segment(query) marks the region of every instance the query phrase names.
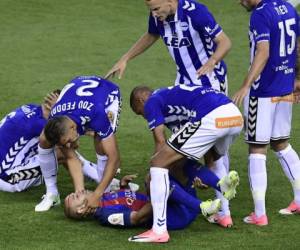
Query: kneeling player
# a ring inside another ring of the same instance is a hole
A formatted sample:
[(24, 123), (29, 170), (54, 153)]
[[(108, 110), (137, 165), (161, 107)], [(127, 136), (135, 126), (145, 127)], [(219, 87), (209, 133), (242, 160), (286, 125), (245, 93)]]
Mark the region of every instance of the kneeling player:
[[(24, 105), (16, 109), (4, 117), (0, 122), (0, 191), (11, 192), (18, 192), (23, 191), (31, 187), (40, 185), (43, 180), (37, 153), (39, 138), (39, 136), (45, 125), (49, 116), (50, 110), (56, 101), (60, 92), (59, 90), (55, 90), (47, 95), (41, 105), (31, 104)], [(97, 172), (95, 168), (95, 164), (91, 163), (78, 154), (78, 156), (82, 163), (84, 174), (97, 181), (98, 177)], [(61, 164), (65, 162), (58, 148), (56, 148), (57, 157)], [(60, 203), (59, 196), (54, 200), (52, 206)]]

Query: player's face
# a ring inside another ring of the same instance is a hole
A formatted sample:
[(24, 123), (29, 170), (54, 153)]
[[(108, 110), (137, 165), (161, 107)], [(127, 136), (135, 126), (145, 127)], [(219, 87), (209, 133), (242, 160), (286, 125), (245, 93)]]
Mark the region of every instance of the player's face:
[(134, 110), (135, 114), (140, 115), (144, 117), (144, 102), (142, 100), (138, 100), (135, 106)]
[(147, 5), (151, 12), (153, 16), (157, 18), (161, 21), (164, 21), (169, 15), (174, 14), (173, 6), (175, 1), (169, 0), (145, 0), (146, 5)]
[(65, 206), (68, 210), (69, 217), (76, 218), (81, 218), (82, 216), (83, 215), (77, 212), (77, 211), (84, 203), (86, 199), (91, 192), (87, 190), (84, 191), (70, 194), (65, 198)]
[(73, 121), (69, 120), (66, 123), (66, 133), (62, 136), (61, 137), (59, 142), (59, 146), (63, 146), (69, 148), (74, 148), (71, 146), (76, 145), (79, 138), (79, 135), (77, 131), (77, 126)]
[(248, 11), (252, 11), (261, 0), (240, 0), (240, 4)]

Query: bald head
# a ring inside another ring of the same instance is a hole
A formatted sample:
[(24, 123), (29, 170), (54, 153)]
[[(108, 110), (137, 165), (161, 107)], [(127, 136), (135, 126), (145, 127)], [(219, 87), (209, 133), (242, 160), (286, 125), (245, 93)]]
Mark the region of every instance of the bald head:
[(130, 105), (132, 109), (135, 113), (139, 115), (143, 115), (144, 111), (144, 105), (145, 103), (149, 98), (153, 91), (152, 89), (146, 86), (136, 86), (132, 91), (130, 97)]

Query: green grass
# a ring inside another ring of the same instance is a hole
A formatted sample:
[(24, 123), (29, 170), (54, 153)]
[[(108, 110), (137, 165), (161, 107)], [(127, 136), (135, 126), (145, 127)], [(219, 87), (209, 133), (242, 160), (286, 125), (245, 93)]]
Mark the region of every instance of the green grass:
[[(76, 75), (105, 74), (119, 57), (128, 49), (147, 28), (148, 12), (142, 0), (70, 0), (66, 1), (52, 0), (0, 0), (1, 13), (0, 18), (0, 113), (1, 117), (19, 105), (26, 103), (40, 103), (44, 94), (53, 89), (60, 88)], [(45, 190), (43, 186), (34, 188), (22, 193), (0, 193), (0, 249), (153, 249), (246, 249), (300, 249), (299, 234), (300, 216), (283, 217), (278, 215), (278, 210), (288, 204), (292, 199), (291, 189), (274, 155), (270, 152), (268, 160), (268, 179), (267, 206), (270, 223), (269, 227), (259, 228), (242, 224), (242, 218), (253, 209), (247, 176), (247, 148), (241, 136), (231, 148), (231, 168), (238, 170), (241, 176), (241, 183), (237, 198), (230, 204), (235, 226), (226, 230), (207, 223), (200, 216), (187, 230), (171, 232), (172, 241), (165, 245), (139, 245), (127, 243), (127, 238), (131, 235), (142, 231), (139, 229), (121, 230), (101, 227), (94, 221), (75, 222), (64, 218), (62, 206), (45, 213), (38, 214), (34, 212), (34, 207)], [(124, 100), (118, 137), (122, 161), (123, 173), (138, 173), (140, 177), (140, 185), (147, 170), (149, 157), (153, 151), (152, 137), (147, 128), (146, 123), (131, 112), (128, 105), (128, 97), (131, 89), (138, 84), (148, 84), (154, 87), (172, 85), (175, 78), (175, 66), (160, 40), (156, 45), (141, 56), (130, 62), (123, 79), (115, 81), (120, 84)], [(249, 64), (249, 55), (247, 31), (249, 15), (237, 4), (237, 0), (203, 0), (212, 11), (220, 24), (232, 40), (233, 46), (231, 53), (226, 58), (229, 70), (230, 93), (233, 94), (241, 84)], [(294, 107), (294, 117), (291, 143), (298, 152), (300, 148), (299, 135), (299, 105)], [(60, 169), (58, 184), (62, 197), (72, 191), (71, 180), (64, 169)], [(81, 143), (81, 151), (89, 159), (95, 159), (92, 143), (84, 138)], [(199, 194), (206, 198), (212, 195), (212, 191), (205, 191)], [(94, 188), (94, 183), (87, 183), (88, 188)]]

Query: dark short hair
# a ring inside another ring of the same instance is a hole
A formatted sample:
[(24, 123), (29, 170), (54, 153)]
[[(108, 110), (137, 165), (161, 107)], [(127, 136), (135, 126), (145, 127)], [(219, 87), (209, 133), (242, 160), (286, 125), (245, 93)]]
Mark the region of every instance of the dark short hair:
[(50, 144), (55, 145), (59, 142), (61, 137), (67, 133), (65, 124), (67, 119), (68, 119), (67, 116), (56, 116), (58, 117), (51, 118), (47, 123), (44, 129), (44, 133), (46, 138)]
[(130, 98), (130, 106), (132, 110), (136, 110), (133, 108), (135, 108), (136, 102), (139, 95), (145, 92), (153, 92), (153, 90), (147, 86), (137, 86), (131, 91)]

